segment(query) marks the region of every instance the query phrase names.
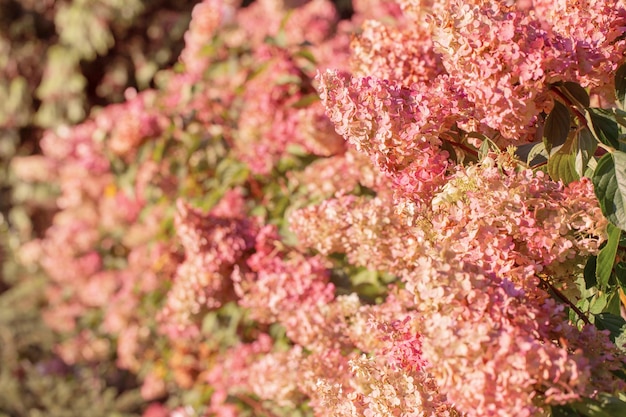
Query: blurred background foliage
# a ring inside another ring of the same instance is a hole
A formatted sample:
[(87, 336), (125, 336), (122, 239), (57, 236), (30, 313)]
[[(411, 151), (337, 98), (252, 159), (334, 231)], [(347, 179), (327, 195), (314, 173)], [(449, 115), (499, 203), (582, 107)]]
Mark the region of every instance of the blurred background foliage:
[(178, 58), (195, 0), (0, 0), (0, 350), (0, 416), (122, 416), (141, 415), (145, 407), (133, 376), (118, 369), (114, 363), (101, 363), (92, 366), (68, 367), (51, 351), (58, 338), (41, 320), (40, 310), (45, 301), (43, 290), (45, 277), (39, 271), (20, 265), (15, 258), (17, 249), (22, 243), (43, 234), (50, 221), (52, 207), (32, 203), (45, 201), (50, 192), (46, 187), (24, 187), (15, 181), (9, 169), (11, 158), (39, 154), (39, 141), (45, 128), (80, 122), (97, 108), (124, 100), (124, 92), (129, 88), (142, 90), (150, 87), (158, 70), (172, 66)]
[[(0, 0), (0, 417), (51, 416), (130, 416), (144, 414), (146, 406), (139, 393), (138, 384), (134, 376), (117, 368), (114, 362), (68, 367), (53, 351), (52, 347), (59, 342), (59, 336), (46, 327), (41, 319), (40, 311), (45, 302), (45, 277), (37, 268), (21, 265), (16, 258), (17, 250), (24, 242), (43, 235), (52, 218), (54, 206), (45, 204), (52, 192), (44, 184), (39, 187), (24, 186), (16, 181), (9, 168), (12, 158), (40, 154), (39, 142), (45, 129), (80, 122), (103, 106), (124, 101), (128, 88), (140, 91), (154, 86), (154, 77), (160, 69), (171, 67), (175, 64), (184, 45), (183, 37), (189, 23), (195, 0)], [(350, 0), (335, 0), (342, 18), (349, 18), (352, 10)]]

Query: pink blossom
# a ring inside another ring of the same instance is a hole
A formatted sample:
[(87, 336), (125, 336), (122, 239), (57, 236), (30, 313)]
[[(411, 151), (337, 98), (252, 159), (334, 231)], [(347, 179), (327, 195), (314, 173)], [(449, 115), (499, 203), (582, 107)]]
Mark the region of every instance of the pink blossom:
[(122, 104), (113, 105), (109, 106), (95, 117), (95, 121), (100, 133), (107, 136), (107, 146), (116, 155), (127, 158), (132, 157), (143, 141), (160, 134), (166, 123), (163, 116), (158, 114), (154, 108), (155, 92), (149, 90), (136, 95), (131, 99)]
[(415, 199), (429, 201), (434, 190), (444, 182), (448, 163), (448, 153), (439, 149), (442, 144), (439, 133), (445, 126), (461, 100), (447, 85), (446, 78), (439, 78), (439, 85), (413, 84), (410, 88), (384, 80), (371, 77), (357, 78), (331, 71), (318, 75), (320, 94), (328, 115), (339, 133), (360, 151), (368, 155), (377, 166), (388, 175), (403, 192), (413, 195)]
[(427, 26), (412, 23), (395, 28), (384, 24), (377, 20), (367, 20), (362, 26), (362, 31), (351, 43), (352, 54), (351, 61), (354, 75), (363, 76), (375, 75), (376, 77), (409, 86), (418, 82), (429, 82), (445, 72), (440, 59), (435, 52), (432, 38)]
[(239, 298), (238, 303), (242, 306), (250, 309), (251, 317), (263, 323), (279, 322), (285, 326), (289, 338), (305, 346), (314, 344), (317, 338), (316, 329), (322, 319), (320, 308), (334, 298), (334, 286), (329, 283), (328, 270), (320, 258), (307, 258), (295, 251), (282, 251), (276, 246), (279, 242), (275, 227), (267, 226), (259, 231), (255, 245), (256, 252), (246, 261), (248, 269), (236, 269), (233, 279), (235, 283), (235, 291)]
[(166, 407), (163, 405), (159, 403), (153, 403), (148, 406), (144, 412), (143, 411), (142, 417), (168, 417), (169, 413)]
[[(539, 289), (520, 290), (511, 282), (491, 274), (483, 274), (480, 268), (464, 263), (453, 263), (449, 253), (441, 260), (422, 260), (414, 273), (407, 275), (407, 289), (415, 295), (417, 308), (424, 317), (419, 326), (423, 341), (422, 347), (424, 356), (432, 366), (427, 369), (435, 376), (437, 383), (459, 410), (470, 416), (495, 415), (533, 415), (541, 411), (534, 399), (541, 396), (548, 403), (558, 404), (594, 394), (597, 374), (610, 375), (610, 370), (622, 367), (622, 360), (607, 361), (600, 367), (592, 367), (583, 350), (571, 349), (569, 343), (578, 346), (580, 334), (576, 328), (566, 323), (563, 306), (558, 305)], [(609, 376), (603, 383), (609, 392), (619, 388), (623, 382)], [(558, 342), (555, 332), (564, 335), (568, 342)], [(605, 337), (596, 331), (594, 336), (600, 340)], [(595, 353), (586, 350), (586, 355), (594, 357)]]
[[(234, 298), (233, 287), (229, 276), (234, 266), (253, 248), (255, 224), (246, 218), (241, 218), (237, 212), (230, 213), (229, 217), (221, 217), (211, 213), (203, 213), (179, 200), (176, 221), (178, 236), (185, 251), (186, 260), (177, 267), (172, 289), (168, 292), (167, 302), (160, 316), (166, 332), (174, 334), (179, 331), (187, 332), (192, 330), (194, 324), (193, 317), (199, 314), (203, 308), (215, 309)], [(223, 208), (218, 207), (217, 212), (221, 212)]]

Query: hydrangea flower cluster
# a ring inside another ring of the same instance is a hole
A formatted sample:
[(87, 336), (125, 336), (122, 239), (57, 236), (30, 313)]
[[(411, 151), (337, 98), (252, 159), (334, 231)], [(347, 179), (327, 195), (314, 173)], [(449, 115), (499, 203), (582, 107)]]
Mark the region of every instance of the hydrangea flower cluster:
[[(420, 331), (424, 339), (423, 348), (425, 358), (433, 365), (430, 369), (440, 387), (459, 410), (470, 416), (495, 415), (538, 415), (542, 408), (536, 405), (537, 399), (542, 404), (558, 404), (593, 395), (596, 391), (615, 392), (623, 389), (624, 382), (614, 377), (612, 372), (624, 367), (624, 359), (605, 334), (592, 327), (586, 328), (581, 332), (566, 323), (562, 305), (558, 305), (542, 291), (521, 290), (513, 282), (494, 275), (485, 275), (480, 268), (465, 263), (455, 264), (452, 256), (445, 262), (446, 253), (443, 258), (445, 264), (430, 260), (422, 262), (414, 275), (407, 277), (407, 289), (415, 294), (417, 308), (423, 315)], [(599, 357), (596, 350), (582, 344), (589, 341), (604, 348)]]
[(341, 21), (331, 1), (258, 0), (245, 8), (233, 0), (205, 0), (195, 7), (178, 68), (160, 73), (156, 88), (140, 93), (128, 90), (126, 103), (107, 107), (81, 125), (48, 133), (42, 144), (45, 159), (20, 160), (16, 170), (31, 182), (24, 164), (42, 164), (53, 169), (48, 180), (59, 186), (58, 211), (45, 237), (24, 248), (24, 257), (37, 258), (50, 277), (47, 320), (68, 338), (58, 349), (66, 363), (78, 363), (115, 358), (118, 366), (138, 374), (146, 400), (167, 403), (146, 409), (170, 415), (462, 416), (542, 416), (563, 407), (616, 396), (626, 388), (622, 375), (626, 361), (616, 336), (591, 323), (596, 312), (576, 307), (596, 295), (584, 282), (586, 263), (601, 252), (610, 234), (589, 178), (565, 185), (518, 160), (507, 146), (528, 143), (551, 106), (550, 83), (567, 80), (588, 87), (598, 101), (614, 100), (609, 75), (623, 59), (625, 7), (612, 0), (597, 1), (587, 7), (573, 1), (557, 2), (558, 15), (543, 1), (355, 1), (352, 19)]

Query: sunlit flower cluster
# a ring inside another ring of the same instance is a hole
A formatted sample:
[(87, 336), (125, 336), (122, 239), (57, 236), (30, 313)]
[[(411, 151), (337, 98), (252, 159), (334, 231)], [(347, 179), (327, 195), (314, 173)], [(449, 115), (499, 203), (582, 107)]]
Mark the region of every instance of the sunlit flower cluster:
[(334, 123), (338, 133), (343, 136), (360, 151), (368, 155), (379, 169), (388, 174), (392, 181), (405, 192), (415, 194), (416, 199), (428, 201), (434, 190), (444, 182), (448, 163), (448, 152), (441, 150), (440, 131), (450, 127), (462, 100), (455, 91), (449, 89), (443, 77), (439, 85), (414, 84), (410, 87), (370, 76), (359, 78), (329, 70), (319, 75), (320, 94), (330, 119)]
[(550, 104), (543, 95), (547, 89), (547, 84), (559, 81), (575, 81), (593, 87), (610, 85), (609, 76), (623, 59), (624, 40), (617, 41), (618, 28), (623, 25), (624, 9), (615, 2), (594, 2), (588, 5), (573, 1), (549, 2), (474, 2), (452, 1), (446, 11), (436, 16), (433, 31), (435, 50), (440, 53), (447, 72), (475, 105), (474, 116), (481, 122), (499, 131), (514, 142), (531, 134), (535, 117)]
[(178, 333), (184, 334), (196, 330), (193, 326), (195, 321), (191, 319), (201, 313), (203, 309), (215, 309), (234, 299), (233, 285), (230, 276), (235, 266), (254, 246), (255, 224), (235, 211), (231, 212), (229, 216), (221, 216), (210, 213), (204, 214), (178, 200), (178, 212), (175, 220), (177, 233), (183, 247), (185, 259), (177, 268), (172, 287), (168, 293), (167, 301), (161, 315), (166, 331), (173, 337)]
[[(507, 279), (485, 273), (473, 265), (453, 262), (453, 255), (446, 254), (439, 260), (422, 260), (415, 272), (407, 276), (407, 289), (415, 294), (417, 310), (424, 314), (420, 326), (424, 358), (433, 365), (429, 370), (435, 377), (440, 388), (447, 393), (449, 400), (468, 416), (501, 415), (536, 415), (541, 412), (537, 399), (544, 403), (562, 403), (586, 396), (593, 396), (599, 382), (609, 392), (622, 389), (624, 382), (610, 375), (612, 370), (623, 367), (623, 358), (619, 360), (617, 348), (613, 347), (604, 353), (602, 365), (592, 350), (583, 350), (579, 332), (566, 322), (562, 305), (558, 305), (542, 291), (530, 289), (526, 292)], [(591, 339), (600, 344), (609, 342), (606, 334), (590, 328), (584, 331), (593, 333)], [(601, 373), (605, 379), (597, 379)], [(522, 270), (518, 274), (528, 274)]]
[[(462, 258), (475, 263), (488, 270), (505, 274), (519, 266), (530, 266), (537, 272), (550, 273), (564, 281), (575, 272), (589, 255), (596, 253), (605, 236), (606, 222), (598, 206), (591, 183), (587, 178), (567, 186), (551, 181), (541, 172), (535, 173), (526, 169), (521, 171), (496, 165), (494, 159), (488, 158), (479, 166), (472, 166), (455, 174), (433, 201), (434, 214), (431, 219), (434, 241), (438, 242), (445, 248), (457, 252)], [(506, 160), (508, 156), (502, 155), (499, 160)]]

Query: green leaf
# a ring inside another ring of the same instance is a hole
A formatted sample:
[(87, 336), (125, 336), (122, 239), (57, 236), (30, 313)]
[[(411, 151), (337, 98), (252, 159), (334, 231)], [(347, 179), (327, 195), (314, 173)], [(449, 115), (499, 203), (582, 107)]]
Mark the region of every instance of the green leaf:
[(554, 101), (554, 107), (546, 119), (543, 134), (543, 142), (548, 153), (551, 153), (552, 149), (565, 143), (569, 135), (571, 120), (570, 113), (566, 106), (558, 101)]
[(607, 395), (600, 395), (598, 400), (594, 399), (589, 399), (587, 398), (577, 402), (569, 404), (570, 407), (580, 413), (579, 415), (590, 417), (615, 417), (626, 416), (626, 402), (623, 401), (615, 397)]
[(616, 264), (614, 268), (615, 274), (619, 285), (624, 291), (626, 288), (626, 262), (621, 262), (617, 264)]
[(275, 80), (275, 85), (278, 86), (293, 84), (296, 85), (301, 85), (302, 81), (301, 78), (296, 75), (290, 74), (283, 74), (278, 76)]
[(548, 154), (545, 148), (543, 141), (525, 144), (518, 146), (515, 151), (515, 155), (521, 160), (525, 161), (528, 165), (533, 166), (546, 162), (548, 158)]
[(618, 107), (623, 110), (626, 110), (626, 64), (622, 64), (617, 70), (615, 76), (615, 89), (616, 95), (618, 102)]
[(252, 80), (261, 74), (265, 71), (266, 71), (270, 64), (270, 61), (266, 61), (262, 63), (262, 64), (255, 68), (248, 74), (246, 78), (246, 82), (248, 82)]
[(361, 269), (360, 271), (352, 275), (350, 279), (353, 285), (358, 285), (366, 283), (371, 284), (376, 284), (378, 281), (378, 272), (367, 269)]
[(568, 81), (555, 84), (555, 87), (573, 103), (573, 104), (582, 109), (589, 107), (590, 103), (589, 95), (585, 89), (577, 83)]
[(610, 222), (622, 229), (626, 229), (626, 153), (622, 152), (606, 153), (598, 162), (597, 166), (592, 178), (596, 195), (603, 213)]
[[(623, 351), (625, 351), (626, 349), (626, 331), (619, 334), (621, 335), (616, 336), (614, 342), (617, 347)], [(616, 373), (621, 379), (626, 381), (626, 374), (624, 374), (623, 370), (618, 374)]]
[(587, 312), (588, 311), (593, 314), (599, 314), (604, 313), (609, 300), (609, 297), (607, 293), (596, 293), (591, 299)]
[(587, 108), (585, 115), (590, 129), (595, 138), (600, 142), (615, 149), (619, 149), (619, 141), (618, 143), (619, 132), (618, 125), (612, 111), (610, 110), (598, 108)]
[(547, 167), (549, 175), (555, 180), (560, 180), (567, 184), (580, 178), (579, 174), (576, 171), (577, 147), (577, 137), (574, 135), (570, 135), (565, 143), (554, 153), (549, 158)]
[(617, 123), (622, 127), (626, 127), (626, 111), (621, 109), (616, 108), (612, 109), (613, 115)]
[(596, 273), (597, 261), (597, 256), (592, 256), (588, 258), (588, 259), (584, 269), (584, 276), (585, 286), (587, 290), (597, 285)]
[(600, 251), (597, 257), (596, 276), (599, 288), (601, 291), (605, 291), (608, 285), (609, 280), (614, 264), (621, 233), (620, 229), (612, 224), (609, 223), (607, 227), (608, 239), (605, 246)]
[(610, 337), (612, 341), (615, 341), (618, 337), (623, 336), (624, 332), (626, 332), (626, 320), (620, 316), (614, 314), (608, 313), (602, 313), (595, 315), (595, 325), (598, 329), (603, 330), (610, 330)]
[(572, 406), (565, 404), (567, 405), (555, 405), (551, 406), (551, 410), (550, 417), (579, 417), (581, 416), (578, 411), (576, 411)]
[(553, 180), (561, 180), (563, 183), (568, 184), (579, 179), (580, 177), (576, 170), (576, 156), (559, 150), (558, 152), (551, 156), (548, 162), (548, 173)]
[(588, 128), (583, 128), (578, 131), (576, 135), (576, 149), (575, 163), (574, 163), (576, 172), (580, 177), (584, 176), (590, 161), (593, 157), (597, 148), (597, 142)]
[(490, 139), (484, 135), (480, 134), (476, 132), (471, 132), (466, 136), (469, 138), (478, 138), (482, 140), (482, 143), (480, 147), (479, 152), (478, 160), (482, 161), (488, 154), (490, 152), (497, 152), (497, 153), (501, 152), (497, 144)]
[(620, 311), (621, 303), (618, 290), (615, 287), (608, 297), (607, 305), (605, 308), (604, 313), (608, 313), (620, 316)]

